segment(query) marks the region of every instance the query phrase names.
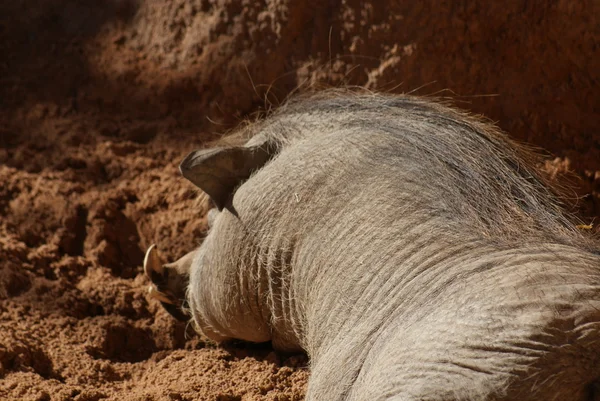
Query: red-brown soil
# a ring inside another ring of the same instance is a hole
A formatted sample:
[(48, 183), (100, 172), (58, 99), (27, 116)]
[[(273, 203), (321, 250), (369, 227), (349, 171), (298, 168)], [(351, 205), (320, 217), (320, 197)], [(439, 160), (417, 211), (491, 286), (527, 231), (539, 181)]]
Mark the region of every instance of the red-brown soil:
[(516, 138), (545, 149), (553, 155), (545, 166), (553, 175), (571, 175), (579, 214), (588, 223), (600, 214), (600, 4), (596, 0), (535, 2), (525, 0), (457, 2), (427, 1), (207, 0), (109, 0), (98, 2), (79, 0), (25, 0), (0, 2), (0, 400), (301, 400), (306, 388), (308, 360), (303, 355), (276, 355), (268, 345), (233, 344), (218, 348), (173, 319), (154, 301), (148, 299), (141, 264), (145, 247), (157, 241), (166, 260), (177, 258), (199, 244), (205, 231), (204, 207), (192, 186), (178, 175), (177, 165), (184, 155), (258, 110), (276, 105), (298, 86), (364, 85), (372, 89), (451, 97), (457, 105), (488, 116)]

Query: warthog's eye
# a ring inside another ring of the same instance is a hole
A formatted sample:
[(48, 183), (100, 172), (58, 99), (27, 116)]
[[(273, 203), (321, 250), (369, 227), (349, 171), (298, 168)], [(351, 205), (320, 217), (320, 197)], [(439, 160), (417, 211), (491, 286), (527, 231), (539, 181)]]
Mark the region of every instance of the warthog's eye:
[(209, 210), (207, 214), (207, 225), (209, 229), (213, 226), (216, 219), (219, 214), (219, 211), (215, 208), (213, 208)]

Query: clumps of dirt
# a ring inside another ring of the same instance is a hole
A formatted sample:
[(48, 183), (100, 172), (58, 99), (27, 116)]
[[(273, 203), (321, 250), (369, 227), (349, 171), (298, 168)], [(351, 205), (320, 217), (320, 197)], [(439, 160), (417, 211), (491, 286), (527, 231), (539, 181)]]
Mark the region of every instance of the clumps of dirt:
[(138, 272), (137, 267), (141, 265), (143, 260), (143, 254), (139, 246), (140, 239), (135, 223), (125, 215), (124, 210), (128, 206), (138, 201), (136, 195), (130, 191), (120, 191), (109, 197), (100, 197), (99, 201), (92, 205), (90, 216), (90, 229), (86, 236), (85, 253), (93, 256), (100, 265), (108, 267), (114, 275), (126, 278), (133, 278)]
[(27, 337), (23, 337), (20, 333), (8, 330), (4, 333), (2, 345), (0, 345), (0, 374), (4, 374), (8, 371), (17, 371), (34, 373), (46, 379), (55, 378), (59, 378), (53, 369), (53, 365), (51, 360), (43, 348)]
[(137, 327), (126, 319), (120, 316), (117, 318), (103, 316), (100, 320), (103, 321), (100, 326), (90, 333), (86, 333), (86, 353), (95, 359), (107, 359), (112, 361), (137, 362), (149, 359), (152, 354), (157, 351), (152, 334), (152, 329)]
[(6, 233), (2, 233), (4, 234), (0, 240), (0, 260), (3, 261), (0, 265), (0, 300), (16, 296), (28, 290), (31, 286), (32, 274), (21, 267), (27, 261), (27, 248), (24, 243), (15, 241)]
[(600, 210), (600, 164), (597, 96), (600, 79), (600, 58), (592, 57), (600, 44), (600, 27), (593, 18), (600, 13), (600, 3), (593, 0), (532, 4), (524, 0), (458, 3), (336, 0), (325, 2), (313, 0), (214, 0), (136, 1), (26, 0), (0, 3), (0, 106), (0, 399), (13, 400), (287, 400), (302, 400), (308, 375), (306, 356), (278, 356), (267, 346), (233, 345), (220, 348), (196, 335), (146, 296), (147, 282), (140, 269), (144, 250), (157, 242), (165, 259), (173, 261), (198, 245), (205, 234), (207, 209), (195, 189), (181, 178), (176, 165), (190, 151), (214, 139), (248, 115), (277, 105), (299, 87), (362, 85), (374, 89), (449, 97), (459, 106), (490, 117), (514, 137), (549, 150), (557, 157), (544, 167), (558, 179), (570, 176), (574, 190), (570, 190), (581, 217), (593, 229)]
[(9, 184), (3, 188), (0, 249), (0, 345), (0, 398), (10, 400), (39, 400), (162, 399), (167, 392), (172, 399), (194, 399), (203, 394), (209, 399), (252, 399), (253, 395), (267, 399), (301, 399), (307, 375), (304, 368), (292, 368), (278, 357), (262, 360), (266, 349), (225, 351), (198, 336), (185, 324), (176, 321), (146, 295), (148, 283), (142, 272), (143, 249), (153, 240), (163, 244), (162, 251), (167, 257), (176, 258), (196, 246), (204, 235), (206, 206), (197, 202), (198, 193), (180, 178), (174, 163), (155, 161), (171, 152), (145, 149), (126, 141), (117, 145), (107, 140), (95, 146), (96, 158), (113, 157), (113, 166), (122, 170), (118, 178), (99, 185), (72, 175), (70, 169), (35, 174), (2, 165), (0, 171)]
[[(192, 351), (195, 356), (191, 365), (183, 351), (175, 351), (157, 363), (159, 368), (145, 376), (145, 380), (154, 384), (172, 399), (179, 400), (194, 400), (203, 394), (219, 394), (213, 398), (206, 397), (206, 399), (227, 400), (263, 399), (296, 401), (302, 400), (305, 384), (306, 372), (298, 371), (299, 367), (305, 366), (307, 360), (295, 358), (282, 359), (271, 351), (256, 349), (251, 350), (253, 357), (247, 357), (247, 351), (240, 352), (230, 348), (226, 350), (211, 350), (209, 355), (202, 355), (197, 351)], [(182, 372), (183, 376), (181, 381), (194, 383), (191, 387), (182, 388), (167, 375), (163, 375), (161, 372), (175, 371)], [(148, 391), (141, 391), (133, 397), (140, 396)]]

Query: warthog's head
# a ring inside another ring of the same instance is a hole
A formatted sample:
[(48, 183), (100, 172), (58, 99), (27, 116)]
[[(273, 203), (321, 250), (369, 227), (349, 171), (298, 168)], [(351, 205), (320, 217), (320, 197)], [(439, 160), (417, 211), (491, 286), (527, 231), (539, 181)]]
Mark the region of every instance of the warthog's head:
[[(209, 230), (220, 210), (227, 208), (234, 212), (231, 208), (231, 199), (235, 189), (254, 172), (265, 164), (275, 152), (275, 148), (264, 140), (257, 138), (249, 142), (246, 146), (230, 147), (222, 147), (198, 150), (191, 153), (180, 163), (180, 170), (182, 175), (203, 191), (209, 195), (215, 207), (209, 211), (207, 220)], [(186, 299), (186, 293), (188, 288), (190, 272), (197, 250), (191, 252), (174, 262), (166, 264), (162, 264), (156, 245), (152, 244), (148, 249), (144, 261), (144, 272), (152, 283), (149, 289), (149, 294), (152, 298), (157, 299), (168, 312), (178, 320), (185, 321), (191, 317)]]

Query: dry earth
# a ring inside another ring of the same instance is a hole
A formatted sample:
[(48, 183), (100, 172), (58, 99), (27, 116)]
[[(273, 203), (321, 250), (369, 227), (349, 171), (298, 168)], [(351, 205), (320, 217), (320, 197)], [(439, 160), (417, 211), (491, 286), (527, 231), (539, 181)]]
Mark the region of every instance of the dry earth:
[(0, 1), (0, 400), (302, 400), (308, 375), (306, 356), (275, 354), (268, 345), (231, 344), (221, 348), (187, 331), (144, 294), (147, 283), (140, 270), (144, 249), (157, 241), (168, 259), (179, 257), (201, 242), (205, 229), (205, 206), (197, 201), (197, 192), (178, 175), (177, 164), (187, 152), (215, 138), (247, 116), (279, 103), (298, 86), (364, 85), (372, 89), (451, 97), (457, 105), (488, 116), (514, 137), (544, 149), (552, 155), (545, 167), (552, 175), (570, 177), (575, 211), (588, 223), (600, 214), (600, 2), (594, 0), (537, 2), (525, 0), (456, 2), (439, 1), (277, 0), (109, 0), (94, 2), (79, 0)]

